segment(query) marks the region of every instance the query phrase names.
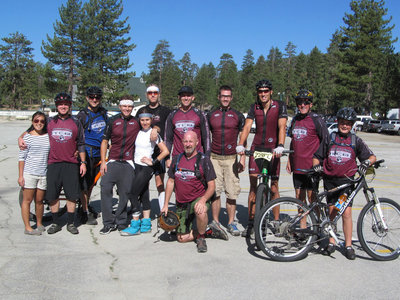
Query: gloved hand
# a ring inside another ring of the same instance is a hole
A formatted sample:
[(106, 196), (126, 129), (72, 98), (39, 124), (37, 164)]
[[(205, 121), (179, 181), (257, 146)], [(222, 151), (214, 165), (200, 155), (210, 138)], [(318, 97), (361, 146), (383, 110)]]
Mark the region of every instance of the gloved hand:
[(237, 145), (236, 148), (236, 152), (239, 153), (243, 152), (247, 149), (242, 145)]
[(323, 171), (323, 166), (319, 164), (314, 166), (313, 165), (313, 170), (317, 173), (322, 173)]
[(368, 160), (366, 160), (362, 162), (358, 167), (359, 172), (363, 174), (364, 176), (367, 170), (370, 165), (370, 161)]
[(273, 151), (273, 152), (275, 155), (280, 157), (283, 153), (284, 149), (284, 148), (283, 146), (280, 146), (276, 147)]

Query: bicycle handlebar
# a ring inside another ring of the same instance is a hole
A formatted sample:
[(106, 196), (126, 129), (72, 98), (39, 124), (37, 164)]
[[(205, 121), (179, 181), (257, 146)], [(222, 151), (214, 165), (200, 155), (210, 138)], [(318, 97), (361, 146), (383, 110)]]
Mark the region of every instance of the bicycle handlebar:
[[(245, 150), (244, 152), (246, 156), (253, 156), (253, 155), (255, 151), (253, 150)], [(281, 153), (286, 154), (294, 153), (294, 150), (288, 150), (286, 149)], [(266, 151), (260, 151), (258, 152), (273, 153), (273, 150), (272, 152)]]

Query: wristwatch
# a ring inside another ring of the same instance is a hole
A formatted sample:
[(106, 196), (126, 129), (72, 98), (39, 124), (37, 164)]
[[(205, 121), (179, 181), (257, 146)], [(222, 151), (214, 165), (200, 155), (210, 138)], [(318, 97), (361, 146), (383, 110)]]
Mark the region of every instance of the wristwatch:
[(88, 161), (81, 161), (80, 164), (85, 164), (86, 166), (87, 162)]

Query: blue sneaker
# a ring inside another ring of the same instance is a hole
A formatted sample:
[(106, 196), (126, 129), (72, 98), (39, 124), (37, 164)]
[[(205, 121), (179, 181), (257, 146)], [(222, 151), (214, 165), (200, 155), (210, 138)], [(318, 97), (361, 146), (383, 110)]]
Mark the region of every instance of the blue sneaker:
[(232, 223), (227, 225), (227, 230), (231, 235), (235, 236), (239, 236), (240, 234), (240, 232), (235, 222)]
[(139, 235), (140, 233), (140, 227), (141, 221), (139, 220), (132, 220), (130, 226), (127, 228), (120, 231), (120, 235), (123, 236), (128, 236)]
[(151, 233), (152, 229), (151, 219), (149, 218), (143, 218), (141, 221), (141, 225), (140, 229), (141, 233)]

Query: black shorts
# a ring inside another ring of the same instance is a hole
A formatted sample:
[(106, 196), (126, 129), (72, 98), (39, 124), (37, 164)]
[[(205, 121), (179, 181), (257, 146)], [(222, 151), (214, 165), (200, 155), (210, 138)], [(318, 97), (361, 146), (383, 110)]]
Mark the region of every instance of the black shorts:
[[(310, 190), (316, 190), (317, 192), (318, 188), (319, 178), (312, 178), (309, 176), (305, 174), (293, 174), (293, 181), (294, 187), (295, 189)], [(315, 189), (314, 187), (315, 185)]]
[[(324, 177), (324, 188), (325, 190), (329, 190), (334, 188), (340, 185), (348, 183), (351, 183), (351, 180), (345, 177)], [(338, 200), (339, 196), (343, 194), (343, 193), (347, 193), (347, 195), (350, 195), (352, 190), (354, 187), (354, 185), (352, 185), (347, 188), (330, 194), (327, 197), (327, 204), (330, 205), (334, 205)], [(352, 200), (349, 205), (350, 208), (353, 205)]]
[(84, 177), (79, 176), (80, 180), (80, 189), (83, 191), (89, 191), (90, 187), (92, 187), (93, 184), (96, 176), (99, 172), (100, 170), (100, 164), (98, 164), (100, 161), (100, 157), (92, 157), (92, 158), (87, 156), (86, 159), (87, 163), (86, 165), (87, 171)]
[(47, 179), (47, 189), (45, 199), (50, 202), (54, 201), (58, 199), (62, 188), (63, 188), (65, 193), (66, 199), (73, 201), (77, 201), (80, 197), (79, 176), (80, 178), (79, 169), (79, 164), (64, 162), (49, 164), (46, 177)]
[(165, 159), (162, 159), (160, 162), (160, 163), (153, 167), (154, 169), (154, 175), (156, 175), (165, 174), (166, 172), (166, 168)]

